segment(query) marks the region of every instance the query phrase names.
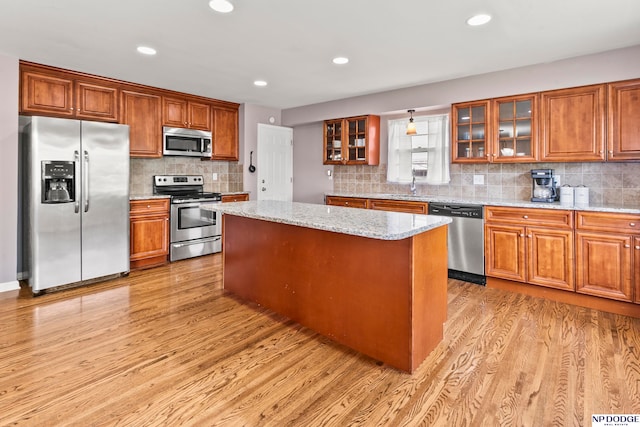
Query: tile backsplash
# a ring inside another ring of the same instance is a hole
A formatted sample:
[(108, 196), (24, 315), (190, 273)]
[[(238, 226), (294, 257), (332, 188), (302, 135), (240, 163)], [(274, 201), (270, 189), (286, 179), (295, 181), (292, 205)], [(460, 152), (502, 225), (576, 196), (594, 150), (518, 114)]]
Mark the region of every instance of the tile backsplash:
[[(637, 208), (640, 204), (640, 163), (612, 163), (568, 163), (490, 164), (451, 164), (450, 169), (450, 183), (446, 185), (429, 185), (417, 183), (417, 193), (426, 196), (445, 196), (465, 198), (497, 198), (527, 201), (531, 198), (532, 187), (530, 169), (554, 169), (554, 175), (559, 176), (561, 185), (567, 184), (573, 186), (584, 185), (589, 187), (590, 203)], [(386, 165), (382, 164), (377, 166), (334, 166), (334, 191), (340, 193), (360, 193), (409, 194), (411, 185), (390, 183), (386, 182)], [(484, 184), (474, 185), (474, 175), (482, 175)]]
[[(243, 191), (243, 166), (237, 162), (219, 161), (203, 161), (198, 158), (180, 157), (166, 157), (155, 159), (145, 159), (135, 158), (130, 160), (130, 194), (142, 196), (153, 194), (153, 175), (204, 175), (204, 190), (215, 192), (232, 192)], [(213, 181), (212, 173), (217, 173), (217, 181)]]

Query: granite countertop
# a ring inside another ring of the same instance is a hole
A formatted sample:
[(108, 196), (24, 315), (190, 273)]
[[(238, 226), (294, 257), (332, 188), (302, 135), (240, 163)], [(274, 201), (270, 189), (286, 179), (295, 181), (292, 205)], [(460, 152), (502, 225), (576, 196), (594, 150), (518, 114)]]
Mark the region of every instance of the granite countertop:
[(441, 226), (451, 222), (451, 218), (443, 217), (381, 211), (356, 209), (344, 207), (292, 202), (274, 201), (250, 201), (246, 202), (225, 203), (205, 207), (226, 214), (328, 231), (357, 236), (385, 240), (400, 240)]
[(354, 193), (347, 193), (331, 192), (325, 194), (328, 196), (351, 197), (375, 199), (414, 201), (433, 203), (468, 204), (511, 207), (534, 208), (559, 209), (581, 211), (610, 212), (615, 213), (621, 213), (640, 214), (640, 199), (637, 208), (608, 205), (600, 205), (592, 204), (586, 207), (561, 205), (559, 202), (549, 203), (540, 203), (518, 200), (487, 198), (461, 198), (437, 196), (431, 196), (403, 194)]

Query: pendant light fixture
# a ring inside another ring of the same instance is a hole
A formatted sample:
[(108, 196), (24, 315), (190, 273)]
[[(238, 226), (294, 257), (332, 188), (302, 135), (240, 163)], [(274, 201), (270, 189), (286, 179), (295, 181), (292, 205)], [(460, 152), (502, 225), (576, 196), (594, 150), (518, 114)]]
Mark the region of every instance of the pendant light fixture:
[(413, 109), (408, 109), (410, 110), (406, 110), (410, 113), (410, 119), (406, 130), (406, 134), (409, 135), (415, 135), (417, 134), (416, 127), (412, 114), (416, 111)]

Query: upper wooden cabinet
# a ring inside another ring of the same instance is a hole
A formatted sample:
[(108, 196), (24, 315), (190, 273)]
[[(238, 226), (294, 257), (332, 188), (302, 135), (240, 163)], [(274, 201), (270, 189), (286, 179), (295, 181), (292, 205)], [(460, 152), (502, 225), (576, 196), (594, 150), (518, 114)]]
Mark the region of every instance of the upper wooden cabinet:
[(205, 103), (193, 101), (186, 99), (163, 97), (163, 125), (166, 126), (195, 129), (211, 131), (211, 106)]
[(21, 69), (20, 100), (20, 114), (39, 114), (67, 118), (74, 118), (116, 122), (118, 118), (118, 88), (114, 86), (108, 86), (105, 82), (97, 81), (87, 78), (72, 78), (58, 72), (24, 65)]
[(636, 160), (640, 159), (640, 79), (617, 82), (608, 84), (608, 129), (607, 152), (607, 160), (612, 161), (617, 161)]
[(212, 160), (226, 160), (237, 161), (239, 157), (238, 126), (238, 109), (214, 108), (212, 116), (213, 125), (212, 134)]
[(541, 143), (539, 160), (544, 161), (605, 161), (605, 128), (606, 86), (602, 84), (574, 88), (542, 92), (540, 113), (541, 121)]
[(129, 125), (130, 129), (130, 155), (133, 157), (162, 157), (162, 137), (161, 114), (161, 97), (153, 94), (123, 90), (121, 97), (121, 116), (120, 123)]
[(380, 129), (380, 117), (371, 115), (328, 120), (324, 122), (323, 150), (324, 154), (323, 164), (338, 164), (355, 165), (359, 164), (372, 165), (379, 165)]
[(538, 96), (534, 94), (529, 94), (478, 101), (454, 104), (452, 108), (452, 136), (453, 142), (452, 160), (457, 163), (510, 162), (530, 162), (536, 160), (538, 139), (537, 106)]
[(491, 133), (490, 126), (490, 108), (491, 104), (490, 100), (477, 101), (454, 104), (452, 108), (452, 161), (458, 163), (472, 163), (487, 162), (491, 157), (491, 151), (489, 147), (488, 138)]

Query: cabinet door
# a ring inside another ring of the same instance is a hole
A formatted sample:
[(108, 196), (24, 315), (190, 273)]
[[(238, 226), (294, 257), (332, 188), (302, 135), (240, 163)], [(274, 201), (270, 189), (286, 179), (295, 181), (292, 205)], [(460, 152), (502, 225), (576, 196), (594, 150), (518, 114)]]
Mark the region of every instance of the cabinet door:
[(121, 95), (121, 123), (130, 125), (130, 153), (132, 157), (162, 157), (162, 137), (161, 114), (161, 100), (160, 96), (150, 94), (134, 92), (124, 90)]
[(622, 235), (599, 233), (578, 232), (576, 234), (576, 292), (624, 301), (632, 301), (632, 280), (631, 239), (630, 235)]
[(189, 128), (203, 130), (207, 131), (211, 131), (211, 108), (209, 104), (192, 102), (189, 102), (188, 107), (188, 124)]
[(343, 119), (336, 119), (324, 121), (324, 159), (323, 164), (343, 164), (343, 154), (346, 155), (343, 151)]
[(148, 258), (152, 258), (160, 256), (166, 256), (169, 252), (168, 248), (169, 236), (169, 224), (167, 215), (145, 215), (139, 216), (131, 217), (130, 226), (130, 257), (131, 261), (137, 261)]
[(74, 117), (73, 102), (73, 80), (62, 78), (34, 72), (24, 71), (21, 74), (21, 113), (41, 114), (65, 117)]
[(75, 86), (76, 98), (76, 117), (84, 119), (97, 120), (116, 122), (118, 119), (118, 89), (114, 87), (108, 87), (88, 82), (77, 81)]
[(488, 139), (491, 132), (489, 124), (489, 117), (490, 101), (487, 100), (454, 104), (452, 107), (452, 161), (458, 163), (467, 163), (465, 162), (478, 163), (487, 162), (490, 154), (489, 144), (487, 144)]
[(162, 118), (163, 126), (183, 128), (188, 127), (188, 115), (187, 100), (181, 99), (162, 97)]
[(566, 290), (575, 290), (574, 281), (574, 244), (574, 231), (530, 227), (526, 229), (527, 235), (527, 275), (529, 283)]
[(607, 160), (612, 161), (640, 160), (640, 80), (629, 81), (612, 83), (608, 85), (608, 147)]
[(213, 113), (213, 142), (212, 159), (229, 160), (238, 160), (238, 111), (225, 109), (214, 108)]
[(491, 141), (491, 162), (528, 162), (535, 161), (537, 157), (537, 107), (537, 95), (522, 95), (520, 96), (508, 97), (493, 99), (490, 114), (493, 130)]
[(343, 155), (346, 155), (346, 164), (360, 164), (375, 165), (379, 164), (379, 116), (361, 116), (345, 119), (343, 126)]
[(605, 85), (594, 85), (582, 87), (544, 92), (541, 95), (541, 140), (540, 161), (564, 161), (568, 162), (589, 161), (600, 161), (605, 159), (604, 146), (605, 112)]
[(640, 304), (640, 237), (634, 237), (634, 256), (633, 254), (634, 262), (634, 276), (633, 278), (635, 287), (634, 296), (634, 302)]
[(525, 247), (525, 231), (524, 227), (501, 225), (485, 225), (485, 251), (486, 275), (488, 276), (523, 282), (526, 282)]

